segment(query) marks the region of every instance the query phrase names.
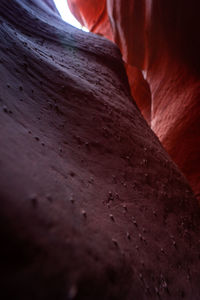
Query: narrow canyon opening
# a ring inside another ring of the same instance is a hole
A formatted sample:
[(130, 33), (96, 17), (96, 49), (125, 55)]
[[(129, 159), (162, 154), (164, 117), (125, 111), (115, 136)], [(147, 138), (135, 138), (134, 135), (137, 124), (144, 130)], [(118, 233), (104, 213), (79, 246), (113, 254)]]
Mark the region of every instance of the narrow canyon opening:
[(68, 0), (69, 8), (78, 21), (91, 32), (80, 30), (63, 21), (53, 0), (0, 0), (0, 7), (0, 192), (0, 275), (2, 299), (37, 300), (86, 300), (179, 299), (200, 299), (199, 277), (200, 273), (199, 238), (200, 234), (199, 183), (199, 80), (199, 57), (200, 43), (198, 31), (200, 20), (198, 16), (200, 5), (198, 0), (189, 5), (187, 0), (168, 2), (141, 0)]

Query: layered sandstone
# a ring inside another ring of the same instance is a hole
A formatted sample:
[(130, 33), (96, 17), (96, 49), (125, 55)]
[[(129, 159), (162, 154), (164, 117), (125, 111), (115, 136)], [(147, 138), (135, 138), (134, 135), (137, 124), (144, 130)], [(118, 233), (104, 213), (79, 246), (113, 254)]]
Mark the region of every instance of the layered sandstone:
[(90, 299), (155, 299), (156, 297), (178, 299), (182, 297), (189, 299), (198, 299), (200, 295), (199, 279), (200, 273), (199, 244), (199, 231), (200, 213), (198, 205), (188, 184), (142, 116), (131, 97), (127, 78), (119, 50), (114, 44), (99, 36), (80, 31), (63, 22), (55, 12), (50, 10), (42, 1), (0, 0), (0, 72), (1, 76), (0, 103), (0, 223), (0, 235), (1, 239), (0, 256), (1, 299), (39, 300)]
[[(96, 23), (92, 26), (99, 28), (108, 27), (107, 23), (110, 21), (110, 32), (104, 36), (115, 41), (121, 49), (124, 61), (126, 62), (128, 76), (131, 87), (132, 93), (142, 113), (153, 129), (170, 155), (187, 177), (195, 193), (199, 195), (200, 191), (200, 177), (199, 173), (200, 157), (200, 137), (199, 133), (200, 125), (200, 112), (199, 105), (200, 83), (200, 62), (199, 58), (200, 44), (200, 38), (198, 32), (200, 25), (199, 13), (200, 7), (199, 1), (193, 1), (191, 6), (186, 0), (180, 1), (138, 0), (120, 1), (107, 0), (107, 9), (108, 19), (106, 20), (95, 18), (98, 13), (98, 8), (96, 2), (99, 6), (106, 2), (102, 1), (91, 1), (87, 8), (83, 13), (82, 19), (87, 27), (87, 20), (93, 17)], [(85, 0), (68, 0), (69, 4), (73, 2), (73, 11), (77, 11), (82, 10)], [(143, 78), (142, 71), (145, 75), (145, 79)]]

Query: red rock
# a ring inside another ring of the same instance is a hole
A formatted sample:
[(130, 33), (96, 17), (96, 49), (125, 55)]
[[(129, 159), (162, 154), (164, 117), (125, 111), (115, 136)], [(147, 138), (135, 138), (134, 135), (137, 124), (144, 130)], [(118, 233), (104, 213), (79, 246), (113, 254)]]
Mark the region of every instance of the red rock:
[(147, 120), (149, 125), (151, 126), (151, 93), (148, 82), (144, 79), (143, 75), (141, 70), (128, 64), (126, 64), (126, 70), (129, 81), (130, 86), (131, 88), (131, 92), (134, 99), (139, 107), (141, 112), (146, 120)]
[[(128, 1), (121, 0), (117, 1), (111, 0), (107, 0), (107, 9), (113, 35), (113, 39), (118, 45), (122, 52), (123, 58), (126, 63), (130, 86), (134, 97), (143, 114), (148, 122), (151, 120), (151, 126), (168, 152), (186, 176), (196, 194), (200, 194), (200, 174), (199, 170), (200, 160), (200, 134), (199, 136), (200, 122), (199, 96), (200, 90), (200, 62), (199, 58), (200, 46), (200, 38), (198, 32), (200, 25), (200, 20), (198, 15), (200, 8), (199, 1), (194, 1), (193, 5), (188, 5), (188, 1), (161, 2), (157, 0), (132, 0)], [(93, 1), (92, 9), (88, 7), (83, 14), (84, 23), (87, 27), (87, 20), (92, 18), (92, 10), (98, 15), (98, 5)], [(75, 1), (67, 0), (74, 3), (74, 11), (81, 9), (85, 2), (84, 0)], [(100, 20), (96, 18), (96, 26), (102, 28), (106, 22), (105, 20)], [(141, 70), (146, 74), (146, 82), (144, 79)], [(90, 10), (90, 17), (86, 14)], [(151, 97), (149, 94), (149, 86), (151, 91)]]
[(81, 24), (89, 29), (89, 31), (105, 36), (110, 39), (112, 40), (113, 39), (113, 35), (111, 30), (107, 12), (106, 0), (83, 0), (85, 1), (79, 0), (67, 0), (70, 10)]
[(147, 299), (156, 297), (178, 299), (183, 296), (187, 299), (200, 299), (199, 279), (200, 275), (199, 244), (200, 224), (200, 213), (198, 204), (185, 178), (170, 158), (140, 113), (131, 96), (120, 52), (114, 44), (101, 37), (80, 31), (64, 23), (40, 1), (0, 0), (0, 72), (1, 76), (0, 103), (0, 239), (0, 269), (1, 295), (3, 299), (38, 300), (91, 299), (120, 300)]

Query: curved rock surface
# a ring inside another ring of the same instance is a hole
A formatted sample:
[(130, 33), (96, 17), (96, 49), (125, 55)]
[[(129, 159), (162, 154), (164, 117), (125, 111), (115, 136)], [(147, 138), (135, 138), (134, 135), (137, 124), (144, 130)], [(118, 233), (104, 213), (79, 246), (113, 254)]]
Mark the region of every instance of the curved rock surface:
[(198, 205), (188, 184), (145, 121), (131, 98), (129, 87), (120, 53), (116, 46), (102, 37), (80, 31), (63, 22), (54, 12), (49, 10), (41, 1), (14, 1), (1, 0), (0, 5), (0, 71), (1, 75), (0, 90), (0, 197), (1, 204), (0, 217), (0, 262), (1, 294), (4, 299), (36, 300), (56, 299), (60, 300), (69, 299), (148, 299), (158, 297), (165, 299), (200, 299), (199, 279), (200, 275), (199, 236), (200, 214)]
[[(107, 12), (110, 23), (110, 32), (104, 36), (115, 41), (121, 49), (126, 66), (132, 93), (142, 113), (153, 129), (168, 152), (187, 177), (195, 193), (199, 196), (200, 192), (200, 176), (199, 172), (200, 158), (200, 137), (199, 133), (200, 123), (199, 95), (200, 93), (200, 62), (199, 58), (200, 46), (200, 38), (198, 32), (200, 25), (199, 13), (200, 7), (199, 1), (194, 0), (190, 6), (187, 0), (162, 2), (158, 0), (121, 0), (117, 1), (111, 0), (107, 0)], [(78, 11), (86, 1), (83, 0), (67, 0), (74, 3), (74, 10)], [(96, 19), (96, 28), (103, 28), (108, 21)], [(83, 17), (86, 27), (88, 16), (86, 10)], [(92, 19), (92, 10), (88, 8), (91, 13), (89, 18)], [(144, 80), (141, 70), (146, 75)], [(91, 7), (94, 11), (95, 2)], [(152, 93), (149, 96), (149, 87)], [(103, 3), (103, 1), (98, 1), (98, 3)], [(98, 10), (96, 5), (96, 15)]]
[(107, 12), (107, 9), (106, 0), (83, 0), (85, 1), (79, 0), (66, 0), (68, 3), (70, 10), (81, 24), (89, 29), (89, 31), (105, 36), (111, 40), (113, 39), (113, 35), (111, 31), (110, 24)]

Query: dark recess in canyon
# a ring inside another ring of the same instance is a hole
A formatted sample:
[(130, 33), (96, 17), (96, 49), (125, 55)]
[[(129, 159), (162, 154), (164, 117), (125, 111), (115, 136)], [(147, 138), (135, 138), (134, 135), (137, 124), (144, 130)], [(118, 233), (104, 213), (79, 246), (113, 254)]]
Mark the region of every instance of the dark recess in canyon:
[(63, 22), (51, 0), (0, 0), (0, 7), (0, 174), (0, 242), (0, 265), (1, 299), (38, 300), (103, 299), (107, 300), (158, 299), (200, 299), (200, 217), (199, 204), (193, 192), (199, 194), (199, 131), (199, 57), (199, 2), (177, 1), (110, 1), (68, 1), (75, 16), (95, 34), (83, 32)]

